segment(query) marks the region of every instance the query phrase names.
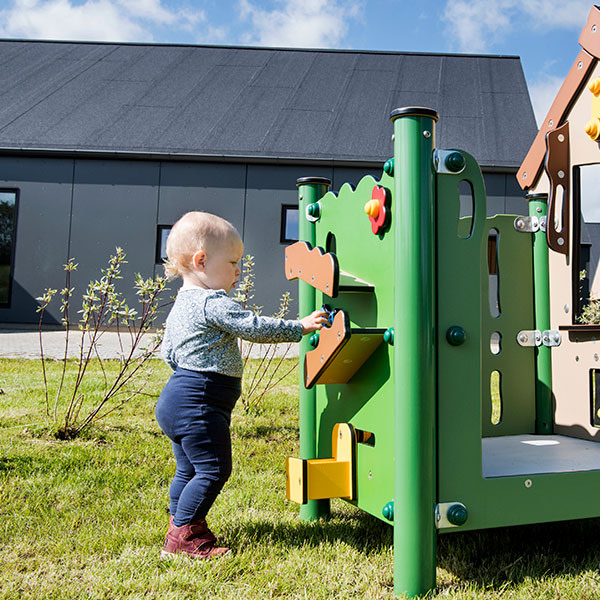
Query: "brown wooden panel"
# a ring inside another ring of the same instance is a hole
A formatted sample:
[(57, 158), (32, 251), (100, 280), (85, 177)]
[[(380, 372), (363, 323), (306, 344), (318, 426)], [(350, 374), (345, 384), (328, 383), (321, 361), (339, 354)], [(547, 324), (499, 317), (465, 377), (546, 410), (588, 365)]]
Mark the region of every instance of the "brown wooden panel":
[(309, 388), (316, 384), (336, 384), (348, 382), (382, 342), (385, 328), (350, 329), (349, 319), (345, 311), (338, 311), (335, 315), (332, 326), (321, 330), (318, 345), (316, 349), (306, 353), (304, 369), (305, 377), (305, 386)]
[(339, 268), (336, 256), (331, 253), (326, 253), (319, 247), (313, 248), (308, 242), (300, 241), (287, 247), (285, 251), (285, 274), (288, 281), (298, 278), (307, 283), (331, 297), (336, 297), (338, 293), (339, 279)]
[(596, 6), (592, 6), (588, 18), (586, 25), (582, 31), (579, 39), (579, 43), (583, 49), (596, 58), (600, 58), (600, 9)]
[(521, 188), (525, 190), (535, 186), (541, 173), (546, 151), (546, 145), (545, 141), (547, 133), (560, 125), (576, 97), (596, 63), (596, 59), (585, 50), (581, 50), (560, 89), (536, 137), (517, 174), (517, 180)]
[[(569, 255), (570, 223), (570, 168), (569, 123), (568, 122), (553, 131), (549, 131), (546, 137), (547, 150), (546, 154), (545, 167), (550, 183), (550, 191), (548, 205), (547, 229), (546, 233), (549, 248), (562, 254)], [(564, 192), (561, 210), (561, 228), (559, 232), (555, 225), (558, 187), (563, 187)]]

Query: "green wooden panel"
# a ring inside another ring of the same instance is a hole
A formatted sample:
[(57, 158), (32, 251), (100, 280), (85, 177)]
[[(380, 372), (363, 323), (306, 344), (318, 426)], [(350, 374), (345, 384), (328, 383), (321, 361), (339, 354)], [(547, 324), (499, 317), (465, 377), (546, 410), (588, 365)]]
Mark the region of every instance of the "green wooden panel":
[[(441, 174), (437, 176), (438, 361), (438, 503), (460, 501), (468, 508), (469, 518), (464, 527), (444, 529), (442, 533), (502, 526), (600, 516), (600, 507), (592, 492), (600, 483), (600, 471), (562, 473), (486, 478), (482, 477), (482, 436), (534, 433), (535, 409), (535, 385), (534, 348), (523, 348), (516, 343), (516, 335), (519, 330), (533, 328), (532, 235), (516, 233), (513, 226), (514, 216), (501, 215), (486, 220), (485, 190), (480, 170), (474, 159), (464, 152), (467, 165), (459, 175)], [(489, 230), (493, 228), (499, 231), (498, 261), (501, 315), (495, 319), (490, 315), (487, 254)], [(475, 205), (473, 232), (469, 239), (460, 239), (457, 234), (459, 211), (458, 184), (464, 179), (470, 181), (474, 189)], [(502, 421), (497, 427), (490, 424), (490, 373), (494, 370), (502, 371), (504, 409)], [(446, 340), (446, 330), (453, 325), (463, 326), (467, 336), (464, 345), (452, 346)], [(502, 334), (502, 350), (497, 356), (490, 352), (490, 336), (495, 330)]]
[[(336, 299), (317, 292), (317, 305), (321, 302), (346, 311), (353, 327), (386, 329), (393, 326), (394, 310), (393, 270), (394, 266), (393, 221), (389, 232), (375, 236), (363, 207), (371, 198), (374, 185), (383, 185), (393, 195), (393, 179), (383, 172), (380, 182), (369, 176), (362, 179), (354, 190), (346, 183), (337, 194), (329, 192), (321, 200), (321, 216), (316, 225), (316, 245), (326, 249), (334, 247), (341, 271), (368, 282), (374, 286), (374, 292), (341, 292)], [(366, 512), (383, 519), (381, 512), (384, 505), (393, 498), (393, 406), (392, 347), (383, 343), (347, 384), (316, 385), (318, 457), (323, 458), (331, 456), (331, 432), (336, 422), (350, 422), (357, 428), (374, 433), (374, 445), (359, 444), (357, 450), (357, 505)], [(396, 343), (404, 343), (398, 337)]]

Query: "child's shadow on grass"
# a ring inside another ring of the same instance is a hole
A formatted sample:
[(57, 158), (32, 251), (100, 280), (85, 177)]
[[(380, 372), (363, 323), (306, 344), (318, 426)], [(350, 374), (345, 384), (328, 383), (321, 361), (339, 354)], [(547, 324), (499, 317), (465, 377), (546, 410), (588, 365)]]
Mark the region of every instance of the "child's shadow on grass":
[(437, 558), (438, 567), (447, 570), (460, 580), (475, 583), (485, 588), (520, 582), (528, 578), (537, 579), (563, 575), (576, 575), (588, 570), (598, 571), (600, 561), (600, 518), (576, 521), (540, 524), (443, 535), (438, 537)]

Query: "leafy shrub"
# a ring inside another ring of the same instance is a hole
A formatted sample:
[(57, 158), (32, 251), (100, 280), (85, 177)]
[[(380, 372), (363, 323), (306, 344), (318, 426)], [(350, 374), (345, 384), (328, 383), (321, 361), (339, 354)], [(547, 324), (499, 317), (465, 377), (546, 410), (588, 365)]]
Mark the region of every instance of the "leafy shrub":
[[(90, 282), (83, 296), (77, 324), (79, 333), (71, 332), (73, 323), (71, 314), (74, 290), (71, 286), (71, 275), (78, 265), (71, 258), (65, 266), (66, 278), (65, 287), (60, 291), (62, 320), (64, 331), (64, 355), (58, 362), (45, 357), (42, 334), (45, 311), (58, 292), (54, 289), (46, 289), (38, 299), (40, 352), (45, 394), (45, 415), (51, 422), (56, 436), (61, 439), (73, 439), (94, 423), (122, 406), (136, 395), (142, 394), (151, 372), (147, 367), (147, 362), (154, 354), (161, 342), (161, 331), (155, 335), (147, 347), (143, 346), (160, 308), (160, 297), (166, 285), (166, 278), (160, 276), (145, 279), (138, 273), (135, 278), (134, 288), (139, 301), (139, 312), (126, 304), (121, 292), (116, 290), (116, 281), (121, 279), (121, 266), (126, 263), (124, 250), (116, 247), (116, 253), (110, 257), (107, 268), (101, 270), (102, 278)], [(120, 347), (119, 368), (115, 375), (108, 375), (97, 345), (108, 328), (115, 328)], [(92, 360), (98, 360), (104, 380), (100, 393), (86, 385), (86, 374)], [(69, 353), (75, 334), (78, 338), (75, 374), (67, 368)]]

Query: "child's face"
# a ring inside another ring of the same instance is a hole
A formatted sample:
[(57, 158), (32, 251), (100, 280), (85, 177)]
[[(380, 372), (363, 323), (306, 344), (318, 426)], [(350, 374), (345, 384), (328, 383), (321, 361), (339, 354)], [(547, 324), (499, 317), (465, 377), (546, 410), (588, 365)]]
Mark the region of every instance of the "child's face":
[(239, 264), (243, 254), (243, 242), (238, 238), (233, 238), (208, 248), (203, 254), (203, 259), (198, 265), (198, 276), (202, 286), (211, 289), (224, 289), (228, 294), (238, 281), (241, 270)]

